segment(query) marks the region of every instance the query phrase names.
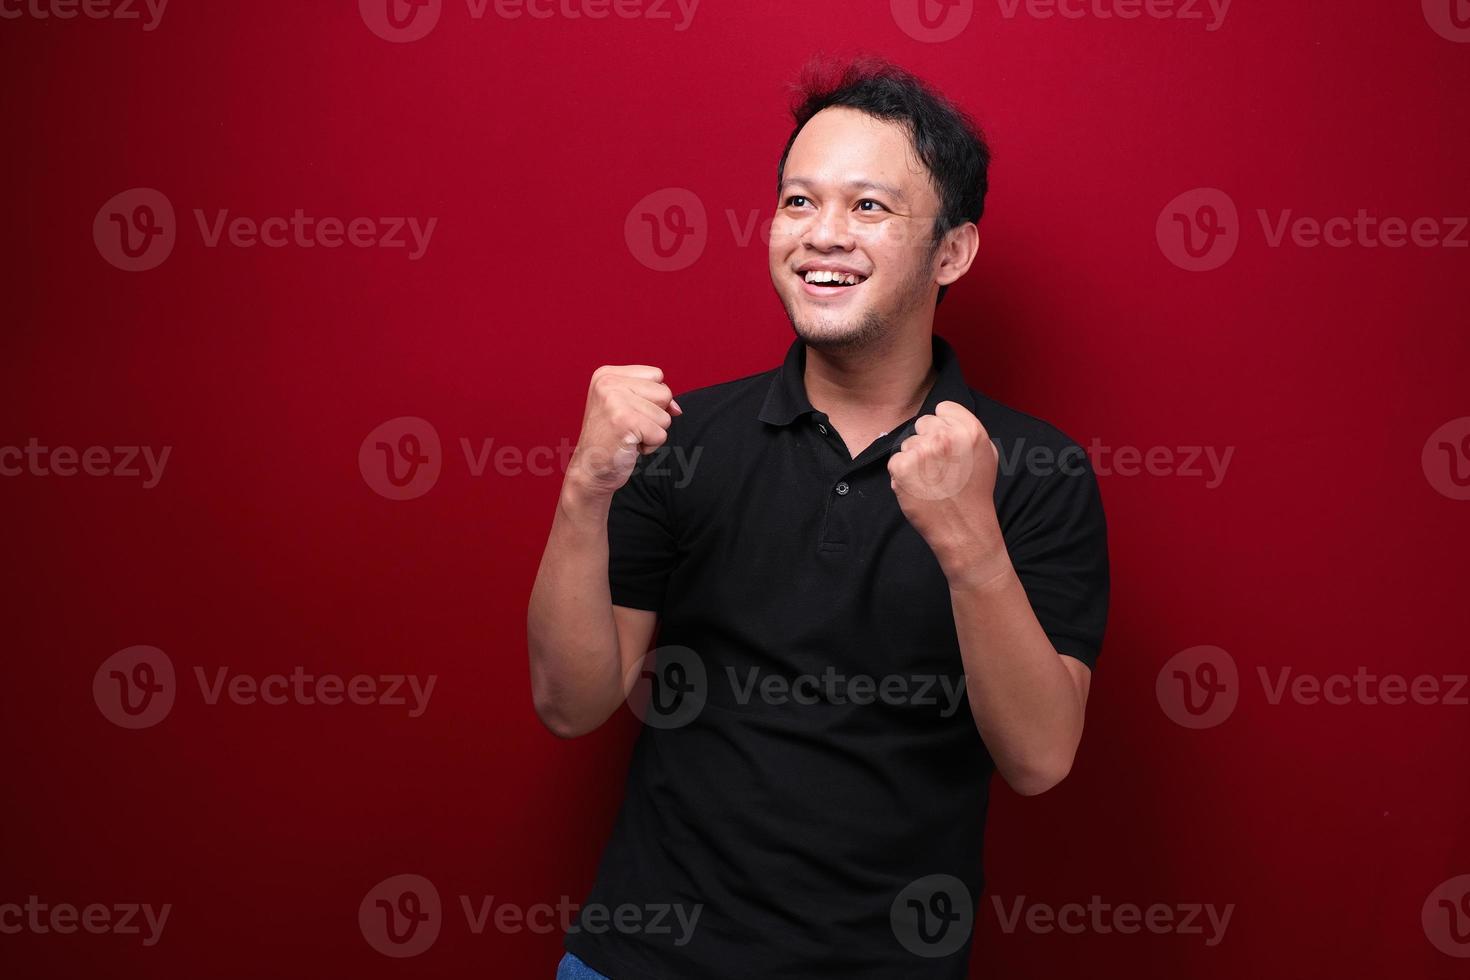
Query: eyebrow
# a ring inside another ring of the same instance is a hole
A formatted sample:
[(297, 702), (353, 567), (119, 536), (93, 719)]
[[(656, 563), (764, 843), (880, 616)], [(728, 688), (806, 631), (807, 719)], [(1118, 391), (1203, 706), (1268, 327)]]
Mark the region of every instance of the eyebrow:
[[(901, 203), (906, 203), (906, 198), (898, 188), (885, 183), (867, 180), (851, 180), (841, 185), (845, 189), (866, 189), (875, 190), (885, 194)], [(784, 194), (790, 185), (801, 185), (809, 188), (813, 183), (810, 179), (802, 177), (790, 177), (783, 180), (778, 189), (778, 194)]]

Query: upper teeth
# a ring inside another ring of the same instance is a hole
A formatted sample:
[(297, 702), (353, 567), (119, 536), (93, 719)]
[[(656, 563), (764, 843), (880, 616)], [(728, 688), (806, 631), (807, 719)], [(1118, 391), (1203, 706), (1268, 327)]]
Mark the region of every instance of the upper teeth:
[(809, 283), (828, 282), (836, 281), (845, 283), (850, 285), (858, 283), (860, 277), (851, 274), (825, 270), (810, 270), (805, 273), (805, 281)]

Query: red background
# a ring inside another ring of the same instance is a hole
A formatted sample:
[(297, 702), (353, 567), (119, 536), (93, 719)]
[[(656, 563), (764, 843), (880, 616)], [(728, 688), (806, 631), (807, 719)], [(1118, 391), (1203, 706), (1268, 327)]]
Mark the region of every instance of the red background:
[[(1051, 793), (1021, 799), (996, 779), (987, 846), (990, 893), (1006, 901), (1236, 905), (1222, 943), (1194, 935), (1002, 932), (988, 896), (979, 905), (973, 976), (1465, 976), (1466, 961), (1435, 950), (1419, 920), (1428, 893), (1470, 867), (1465, 707), (1269, 703), (1256, 672), (1463, 674), (1470, 626), (1463, 561), (1470, 506), (1436, 491), (1419, 463), (1431, 431), (1467, 413), (1466, 248), (1269, 247), (1255, 214), (1465, 216), (1470, 49), (1432, 31), (1418, 3), (1236, 4), (1216, 32), (1201, 21), (1037, 18), (980, 3), (958, 38), (927, 44), (903, 32), (885, 4), (702, 3), (686, 31), (670, 20), (473, 17), (455, 0), (423, 40), (391, 44), (368, 31), (354, 3), (188, 4), (175, 0), (156, 29), (92, 18), (0, 20), (5, 131), (5, 327), (0, 339), (0, 444), (173, 446), (162, 482), (26, 474), (0, 479), (6, 579), (5, 783), (0, 902), (173, 904), (158, 945), (119, 935), (0, 935), (7, 976), (553, 976), (561, 936), (469, 931), (457, 896), (527, 905), (584, 898), (617, 804), (636, 721), (625, 712), (591, 737), (561, 743), (532, 714), (524, 637), (526, 606), (561, 476), (470, 475), (458, 440), (531, 449), (577, 438), (589, 373), (600, 363), (657, 363), (677, 392), (776, 367), (792, 337), (757, 236), (741, 246), (728, 223), (771, 214), (775, 163), (790, 129), (782, 87), (814, 51), (875, 50), (920, 73), (975, 113), (996, 149), (980, 256), (936, 317), (978, 389), (1056, 424), (1083, 445), (1235, 448), (1224, 482), (1209, 490), (1200, 477), (1103, 474), (1113, 572), (1111, 619), (1074, 773)], [(439, 218), (426, 255), (410, 262), (403, 249), (205, 248), (192, 212)], [(298, 666), (315, 673), (438, 675), (429, 709), (205, 703), (192, 670), (268, 675)], [(380, 956), (357, 929), (357, 903), (381, 879), (409, 871), (432, 879), (446, 905), (441, 938), (413, 960)], [(135, 643), (161, 647), (179, 671), (178, 699), (167, 719), (139, 732), (114, 726), (89, 696), (101, 661)], [(427, 418), (443, 438), (443, 475), (423, 497), (397, 503), (372, 492), (356, 465), (363, 436), (388, 418)], [(156, 270), (126, 273), (103, 261), (90, 230), (104, 201), (131, 187), (159, 188), (177, 211), (177, 246)], [(1196, 732), (1169, 721), (1154, 691), (1167, 659), (1200, 643), (1224, 647), (1241, 670), (1240, 705), (1224, 724)], [(1212, 273), (1176, 268), (1154, 239), (1161, 208), (1194, 187), (1222, 188), (1240, 209), (1239, 250)], [(634, 203), (666, 186), (691, 189), (707, 210), (708, 246), (688, 269), (658, 273), (638, 261), (623, 234)]]

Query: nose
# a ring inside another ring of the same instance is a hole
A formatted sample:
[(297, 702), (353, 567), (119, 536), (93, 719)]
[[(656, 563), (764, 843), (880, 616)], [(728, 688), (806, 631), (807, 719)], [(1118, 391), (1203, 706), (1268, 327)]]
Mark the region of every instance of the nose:
[(803, 238), (805, 244), (816, 250), (827, 251), (834, 249), (851, 250), (854, 245), (854, 238), (849, 220), (849, 215), (839, 204), (823, 207), (810, 221)]

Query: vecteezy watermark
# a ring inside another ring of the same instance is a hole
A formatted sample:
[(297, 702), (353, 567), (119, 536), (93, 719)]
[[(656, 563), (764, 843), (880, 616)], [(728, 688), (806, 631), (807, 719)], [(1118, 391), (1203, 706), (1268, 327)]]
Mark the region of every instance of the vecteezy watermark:
[[(437, 429), (428, 421), (416, 416), (401, 416), (377, 425), (363, 440), (358, 451), (359, 472), (369, 488), (389, 500), (408, 500), (423, 496), (436, 485), (444, 467), (445, 456)], [(503, 477), (546, 477), (565, 473), (578, 446), (565, 436), (555, 445), (522, 446), (497, 442), (497, 437), (459, 438), (458, 443), (468, 475), (479, 479), (490, 473)], [(684, 488), (691, 480), (704, 447), (689, 448), (664, 444), (648, 454), (642, 471), (645, 476), (670, 479), (675, 490)]]
[[(1389, 249), (1409, 247), (1458, 249), (1470, 247), (1470, 216), (1379, 216), (1359, 207), (1353, 215), (1340, 214), (1323, 217), (1297, 215), (1290, 207), (1273, 212), (1258, 208), (1255, 212), (1267, 247)], [(1181, 193), (1162, 208), (1156, 223), (1156, 238), (1161, 251), (1177, 267), (1190, 271), (1210, 271), (1224, 265), (1235, 253), (1244, 232), (1235, 203), (1222, 189), (1204, 187)]]
[(1233, 657), (1221, 647), (1200, 645), (1176, 653), (1161, 668), (1156, 678), (1156, 697), (1166, 716), (1183, 727), (1195, 729), (1211, 728), (1222, 723), (1234, 712), (1240, 696), (1239, 673)]
[[(214, 707), (224, 702), (239, 706), (334, 706), (345, 705), (405, 708), (409, 718), (419, 718), (426, 712), (438, 675), (392, 674), (359, 674), (313, 673), (298, 665), (287, 673), (247, 674), (220, 667), (210, 671), (196, 665), (192, 670), (203, 704)], [(173, 660), (157, 647), (140, 645), (123, 649), (105, 659), (94, 674), (92, 686), (93, 700), (104, 717), (127, 730), (152, 727), (168, 716), (176, 700), (178, 688)]]
[(932, 874), (913, 881), (898, 893), (890, 907), (890, 926), (895, 937), (905, 949), (917, 956), (929, 959), (951, 956), (965, 947), (973, 930), (975, 915), (972, 895), (963, 881), (949, 874)]
[[(316, 216), (299, 207), (289, 213), (262, 217), (234, 215), (226, 208), (192, 210), (203, 248), (336, 249), (346, 246), (358, 249), (404, 249), (409, 262), (424, 257), (439, 219), (433, 216), (424, 221), (415, 216)], [(160, 265), (174, 250), (178, 232), (174, 209), (168, 198), (155, 188), (137, 188), (122, 191), (105, 202), (94, 217), (93, 238), (99, 253), (107, 262), (124, 271), (147, 271)]]
[(94, 673), (92, 689), (94, 701), (103, 716), (119, 727), (130, 729), (148, 728), (161, 722), (171, 711), (176, 695), (176, 677), (171, 659), (159, 648), (146, 645), (137, 645), (120, 650), (105, 659)]
[(436, 485), (442, 468), (443, 458), (439, 436), (432, 424), (417, 416), (400, 416), (381, 423), (365, 436), (360, 446), (358, 455), (359, 471), (365, 482), (373, 491), (390, 500), (407, 500), (421, 497)]
[(974, 0), (890, 0), (890, 13), (896, 25), (911, 38), (924, 43), (941, 43), (951, 40), (964, 31), (973, 16)]
[(743, 676), (733, 667), (727, 666), (724, 671), (735, 701), (744, 707), (754, 700), (771, 705), (872, 705), (936, 707), (940, 717), (949, 718), (959, 710), (967, 695), (964, 675), (890, 674), (877, 677), (867, 674), (846, 675), (829, 664), (821, 674), (763, 674), (756, 666), (746, 669)]
[(1207, 33), (1221, 29), (1233, 0), (996, 0), (1003, 19), (1012, 20), (1022, 14), (1033, 19), (1045, 20), (1055, 18), (1074, 20), (1136, 20), (1141, 18), (1201, 23)]
[[(460, 894), (457, 898), (468, 933), (478, 936), (491, 929), (498, 934), (549, 934), (559, 930), (569, 934), (584, 931), (594, 934), (612, 932), (669, 938), (674, 946), (688, 945), (705, 906), (676, 903), (621, 904), (613, 907), (592, 903), (582, 906), (563, 894), (556, 902), (514, 903), (493, 896)], [(371, 887), (358, 906), (359, 929), (370, 946), (387, 957), (404, 958), (419, 955), (432, 946), (441, 933), (446, 920), (439, 892), (430, 880), (418, 874), (397, 874)]]
[(94, 20), (139, 21), (144, 32), (150, 32), (159, 27), (169, 0), (0, 0), (0, 19), (15, 20), (25, 18), (37, 20), (70, 20), (79, 17)]
[(1352, 674), (1335, 673), (1324, 676), (1296, 672), (1290, 667), (1282, 667), (1274, 671), (1258, 666), (1257, 673), (1268, 703), (1279, 706), (1284, 700), (1299, 705), (1441, 705), (1459, 707), (1470, 707), (1470, 674), (1420, 674), (1412, 676), (1396, 673), (1379, 674), (1359, 665)]
[(372, 887), (361, 900), (358, 912), (359, 928), (367, 943), (378, 952), (390, 957), (405, 958), (422, 954), (437, 940), (443, 924), (442, 904), (437, 889), (427, 878), (416, 874), (398, 874), (387, 878)]
[(1433, 889), (1426, 898), (1421, 911), (1421, 921), (1426, 936), (1434, 947), (1450, 957), (1470, 958), (1470, 874), (1462, 874), (1448, 879)]
[[(596, 21), (611, 18), (626, 20), (670, 21), (676, 33), (690, 28), (700, 0), (464, 0), (469, 19), (478, 22), (491, 15), (505, 21), (536, 20)], [(445, 0), (359, 0), (359, 14), (371, 32), (384, 40), (396, 43), (406, 43), (424, 38), (440, 22)]]
[(218, 667), (210, 674), (196, 665), (193, 672), (204, 702), (212, 707), (224, 700), (236, 705), (266, 705), (335, 706), (343, 704), (406, 708), (408, 717), (419, 718), (426, 712), (438, 675), (430, 674), (423, 678), (415, 674), (354, 674), (349, 677), (333, 673), (314, 674), (297, 665), (288, 673), (258, 675), (231, 673), (228, 667)]
[(657, 647), (638, 660), (624, 679), (625, 700), (633, 713), (651, 728), (676, 729), (694, 722), (709, 701), (715, 681), (726, 683), (730, 703), (744, 707), (753, 703), (772, 706), (867, 706), (876, 704), (924, 709), (947, 719), (959, 711), (967, 696), (964, 676), (896, 672), (888, 675), (846, 674), (832, 664), (820, 673), (785, 674), (765, 673), (755, 666), (741, 670), (729, 665), (712, 678), (698, 652), (684, 646), (672, 645)]
[(1049, 444), (1029, 443), (1024, 436), (1007, 442), (993, 439), (998, 451), (997, 470), (1007, 475), (1020, 471), (1039, 476), (1062, 475), (1080, 475), (1084, 470), (1082, 463), (1085, 455), (1096, 475), (1130, 477), (1144, 475), (1160, 477), (1203, 478), (1205, 489), (1215, 489), (1221, 485), (1236, 448), (1194, 445), (1172, 446), (1105, 445), (1099, 437), (1093, 437), (1085, 447), (1074, 444), (1059, 451)]
[(624, 238), (630, 254), (645, 267), (660, 272), (680, 271), (694, 264), (703, 253), (708, 240), (709, 228), (704, 204), (697, 194), (685, 188), (669, 187), (651, 192), (635, 203), (625, 217)]
[(682, 947), (690, 942), (704, 907), (702, 903), (687, 905), (676, 903), (621, 904), (611, 907), (598, 903), (579, 905), (564, 895), (554, 905), (544, 902), (523, 905), (496, 900), (496, 896), (480, 896), (473, 900), (467, 895), (461, 895), (460, 900), (469, 930), (476, 935), (482, 934), (493, 920), (494, 931), (503, 934), (516, 934), (524, 931), (545, 935), (559, 929), (566, 933), (587, 932), (593, 934), (615, 933), (668, 936), (674, 946)]
[(1463, 0), (1422, 0), (1422, 7), (1426, 21), (1432, 30), (1444, 39), (1457, 43), (1470, 43), (1470, 9)]
[(54, 446), (42, 445), (38, 437), (31, 437), (24, 446), (0, 446), (0, 477), (30, 476), (39, 478), (84, 476), (140, 479), (142, 489), (154, 489), (161, 479), (173, 447), (165, 445), (156, 450), (151, 446), (107, 446), (95, 445), (80, 448), (68, 445)]
[(0, 934), (11, 935), (26, 933), (41, 935), (53, 934), (68, 935), (79, 931), (96, 935), (141, 936), (143, 947), (152, 947), (158, 944), (173, 906), (169, 902), (156, 907), (149, 903), (91, 903), (81, 906), (65, 902), (45, 903), (36, 895), (29, 895), (25, 903), (11, 902), (0, 903)]
[(702, 659), (693, 649), (676, 645), (664, 645), (650, 651), (638, 660), (624, 678), (625, 701), (632, 712), (648, 726), (658, 729), (677, 729), (689, 724), (699, 716), (709, 698), (709, 678)]
[(1074, 935), (1088, 933), (1103, 935), (1148, 933), (1202, 936), (1206, 947), (1216, 947), (1223, 939), (1236, 907), (1234, 903), (1219, 907), (1212, 903), (1153, 903), (1143, 906), (1133, 903), (1111, 903), (1094, 894), (1086, 904), (1075, 902), (1057, 906), (1027, 901), (1026, 896), (1019, 896), (1009, 903), (997, 895), (991, 895), (991, 900), (1001, 930), (1008, 935), (1023, 927), (1029, 932), (1040, 934), (1058, 932)]
[[(1339, 672), (1323, 675), (1300, 672), (1289, 666), (1274, 669), (1258, 666), (1255, 671), (1265, 702), (1272, 707), (1288, 702), (1297, 706), (1402, 705), (1470, 707), (1470, 674), (1422, 674), (1378, 673), (1361, 664), (1351, 673)], [(1242, 682), (1234, 658), (1220, 647), (1204, 645), (1182, 650), (1167, 661), (1156, 676), (1156, 695), (1163, 712), (1178, 725), (1194, 729), (1213, 728), (1223, 723), (1235, 711), (1242, 693)]]
[(1461, 501), (1470, 500), (1470, 415), (1450, 420), (1437, 428), (1430, 435), (1422, 448), (1421, 465), (1426, 478), (1433, 489), (1449, 499)]

